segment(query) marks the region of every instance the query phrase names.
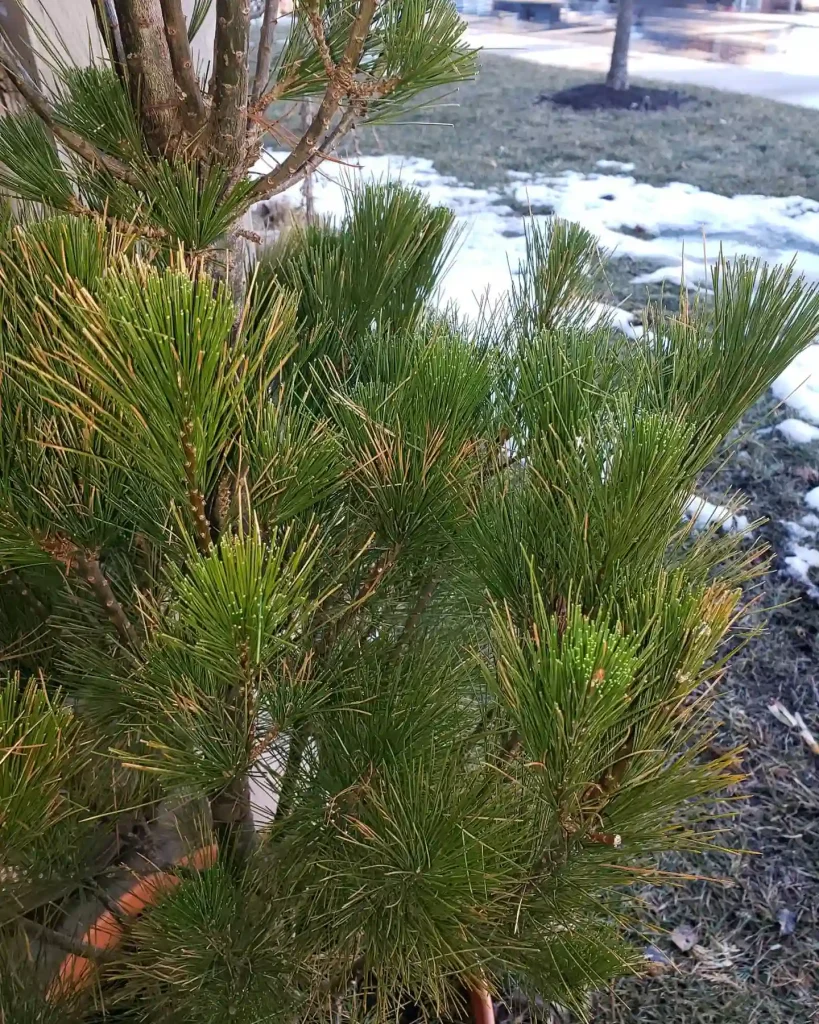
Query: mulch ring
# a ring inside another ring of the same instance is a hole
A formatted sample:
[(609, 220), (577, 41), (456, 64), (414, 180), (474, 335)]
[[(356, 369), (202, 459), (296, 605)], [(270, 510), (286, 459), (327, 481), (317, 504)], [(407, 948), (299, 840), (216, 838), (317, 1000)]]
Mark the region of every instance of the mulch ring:
[(616, 90), (603, 83), (588, 83), (559, 91), (550, 95), (542, 93), (537, 102), (548, 101), (560, 106), (569, 107), (576, 111), (615, 110), (658, 111), (673, 108), (678, 108), (691, 98), (676, 90), (639, 86), (632, 86), (624, 90)]

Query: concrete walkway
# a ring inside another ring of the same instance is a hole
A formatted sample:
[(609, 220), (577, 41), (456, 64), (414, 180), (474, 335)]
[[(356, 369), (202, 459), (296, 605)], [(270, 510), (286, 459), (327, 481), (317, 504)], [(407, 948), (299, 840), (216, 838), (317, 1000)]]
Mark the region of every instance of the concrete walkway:
[[(776, 68), (723, 63), (642, 50), (633, 46), (630, 56), (630, 72), (633, 77), (674, 84), (700, 86), (762, 97), (790, 104), (819, 109), (819, 74), (792, 73)], [(470, 44), (494, 53), (504, 54), (535, 63), (576, 69), (605, 74), (609, 67), (610, 45), (602, 45), (598, 38), (574, 31), (532, 32), (494, 29), (488, 19), (471, 23), (467, 35)], [(819, 72), (819, 28), (816, 32), (816, 65)], [(787, 63), (787, 55), (782, 55), (777, 64)], [(799, 61), (800, 71), (806, 63)]]

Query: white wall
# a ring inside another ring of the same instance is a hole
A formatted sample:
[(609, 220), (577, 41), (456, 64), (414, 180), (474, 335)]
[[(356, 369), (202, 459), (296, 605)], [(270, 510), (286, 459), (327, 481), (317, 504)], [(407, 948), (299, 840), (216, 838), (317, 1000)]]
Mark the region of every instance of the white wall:
[[(97, 27), (92, 5), (93, 0), (0, 0), (0, 9), (16, 2), (33, 22), (45, 31), (51, 44), (66, 52), (74, 63), (82, 64), (88, 62), (91, 54), (102, 54), (102, 44)], [(215, 1), (193, 44), (194, 57), (197, 67), (204, 69), (210, 66), (215, 26)], [(46, 59), (36, 52), (42, 49), (36, 38), (36, 34), (29, 30), (38, 72), (46, 83), (52, 76)], [(183, 0), (183, 10), (189, 15), (194, 5), (194, 0)]]

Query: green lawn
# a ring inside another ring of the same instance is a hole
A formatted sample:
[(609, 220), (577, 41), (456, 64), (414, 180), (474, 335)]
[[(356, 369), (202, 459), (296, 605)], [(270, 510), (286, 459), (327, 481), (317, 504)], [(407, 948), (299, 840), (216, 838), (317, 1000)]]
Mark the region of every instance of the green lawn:
[[(634, 163), (638, 179), (657, 184), (680, 180), (723, 194), (752, 193), (805, 196), (819, 199), (819, 112), (724, 92), (683, 88), (693, 100), (680, 108), (659, 112), (576, 112), (538, 101), (539, 96), (589, 80), (589, 74), (541, 66), (503, 56), (484, 54), (478, 78), (403, 123), (359, 132), (362, 152), (385, 152), (431, 158), (440, 171), (481, 187), (504, 182), (507, 170), (550, 173), (569, 169), (592, 172), (598, 159), (615, 159)], [(448, 122), (450, 127), (417, 122)]]

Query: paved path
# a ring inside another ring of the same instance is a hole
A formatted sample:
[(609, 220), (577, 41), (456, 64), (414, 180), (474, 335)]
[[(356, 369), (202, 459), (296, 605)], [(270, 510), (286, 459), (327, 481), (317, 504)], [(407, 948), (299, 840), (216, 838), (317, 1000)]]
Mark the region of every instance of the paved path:
[[(762, 97), (786, 103), (819, 109), (819, 75), (797, 74), (775, 69), (723, 63), (667, 54), (642, 51), (633, 48), (630, 57), (631, 76), (670, 83), (695, 85)], [(492, 52), (505, 54), (536, 63), (587, 70), (603, 74), (607, 71), (610, 57), (610, 48), (575, 32), (542, 32), (536, 33), (493, 30), (485, 21), (471, 24), (468, 33), (469, 43)], [(819, 28), (816, 34), (816, 66), (819, 73)], [(800, 61), (800, 70), (804, 69), (805, 63)]]

